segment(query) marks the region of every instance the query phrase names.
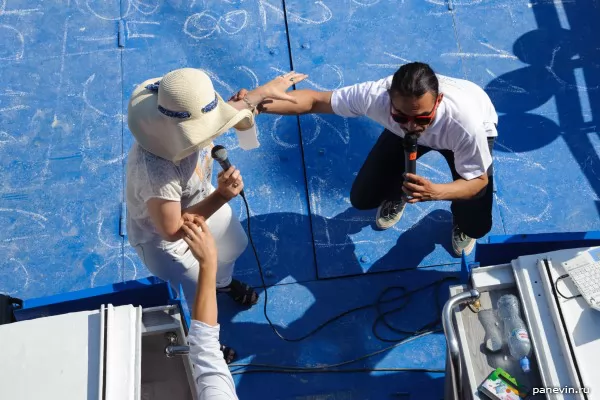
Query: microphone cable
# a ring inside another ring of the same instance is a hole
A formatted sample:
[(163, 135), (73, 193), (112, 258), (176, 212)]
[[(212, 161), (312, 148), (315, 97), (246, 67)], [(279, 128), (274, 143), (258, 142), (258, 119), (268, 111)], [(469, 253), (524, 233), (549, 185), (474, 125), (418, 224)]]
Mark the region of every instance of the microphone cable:
[[(318, 367), (280, 366), (282, 365), (231, 363), (229, 367), (242, 367), (231, 372), (235, 374), (263, 372), (288, 373), (313, 372), (317, 373), (326, 372), (356, 372), (389, 371), (440, 372), (446, 372), (442, 369), (414, 368), (396, 368), (378, 369), (374, 368), (356, 369), (337, 369), (338, 367), (356, 362), (382, 353), (411, 341), (430, 334), (442, 332), (441, 325), (441, 307), (439, 303), (439, 292), (442, 284), (451, 281), (459, 281), (459, 277), (451, 276), (439, 279), (416, 289), (408, 290), (403, 286), (391, 286), (386, 288), (380, 293), (375, 302), (347, 310), (325, 321), (304, 335), (294, 338), (286, 337), (280, 333), (269, 317), (267, 309), (268, 299), (268, 290), (264, 277), (263, 270), (257, 250), (252, 237), (250, 220), (251, 216), (249, 206), (245, 194), (241, 194), (245, 206), (247, 218), (247, 231), (249, 239), (257, 264), (264, 296), (263, 307), (263, 314), (274, 333), (282, 340), (288, 342), (300, 342), (315, 334), (330, 324), (351, 313), (372, 308), (376, 310), (377, 316), (372, 326), (373, 335), (381, 341), (396, 344), (377, 351), (345, 362)], [(418, 329), (412, 330), (394, 327), (387, 318), (392, 315), (401, 312), (410, 302), (412, 295), (433, 287), (435, 287), (435, 299), (438, 317), (425, 324)], [(377, 328), (381, 324), (402, 337), (394, 338), (387, 338), (380, 335)], [(385, 312), (381, 307), (400, 300), (400, 305)], [(260, 367), (263, 369), (251, 370), (244, 369), (248, 367)], [(387, 296), (393, 292), (398, 292), (393, 296)]]

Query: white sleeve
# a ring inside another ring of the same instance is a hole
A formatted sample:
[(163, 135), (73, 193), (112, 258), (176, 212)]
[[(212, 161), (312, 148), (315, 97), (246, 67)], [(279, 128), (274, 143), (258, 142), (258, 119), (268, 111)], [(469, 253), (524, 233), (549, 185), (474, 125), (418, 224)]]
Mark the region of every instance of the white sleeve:
[(194, 377), (199, 397), (199, 400), (238, 400), (233, 379), (220, 348), (219, 336), (220, 326), (211, 326), (198, 320), (192, 320), (188, 336), (188, 340), (190, 348), (189, 356), (194, 366)]
[(335, 114), (345, 117), (356, 117), (366, 115), (369, 108), (372, 104), (380, 84), (388, 80), (387, 78), (379, 81), (372, 81), (360, 83), (334, 90), (332, 94), (331, 101), (332, 108)]
[(154, 162), (144, 162), (138, 168), (143, 172), (139, 175), (145, 175), (138, 184), (140, 188), (140, 196), (143, 202), (147, 202), (151, 198), (157, 198), (174, 201), (180, 201), (183, 193), (183, 189), (181, 185), (181, 178), (175, 166), (166, 162), (156, 161)]
[[(482, 134), (470, 134), (464, 131), (462, 137), (454, 148), (454, 157), (455, 169), (460, 176), (466, 180), (470, 180), (476, 178), (485, 174), (492, 163), (492, 159), (489, 148), (486, 136)], [(481, 129), (483, 130), (483, 125)]]

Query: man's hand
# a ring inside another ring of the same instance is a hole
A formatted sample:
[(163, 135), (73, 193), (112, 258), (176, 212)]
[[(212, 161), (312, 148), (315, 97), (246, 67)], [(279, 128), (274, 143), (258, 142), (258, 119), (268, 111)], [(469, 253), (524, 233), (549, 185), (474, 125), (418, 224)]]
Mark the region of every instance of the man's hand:
[(415, 203), (425, 201), (439, 200), (439, 193), (438, 185), (433, 183), (426, 178), (413, 174), (407, 173), (402, 188), (405, 194), (413, 198), (407, 201), (410, 203)]
[(188, 245), (194, 256), (198, 261), (201, 269), (204, 268), (214, 268), (216, 274), (217, 260), (217, 250), (215, 241), (203, 217), (195, 216), (193, 222), (189, 221), (184, 222), (182, 229), (184, 233), (183, 239)]
[(230, 200), (238, 195), (243, 189), (244, 185), (240, 171), (231, 166), (227, 171), (221, 171), (218, 175), (218, 184), (217, 191), (226, 201), (230, 201)]

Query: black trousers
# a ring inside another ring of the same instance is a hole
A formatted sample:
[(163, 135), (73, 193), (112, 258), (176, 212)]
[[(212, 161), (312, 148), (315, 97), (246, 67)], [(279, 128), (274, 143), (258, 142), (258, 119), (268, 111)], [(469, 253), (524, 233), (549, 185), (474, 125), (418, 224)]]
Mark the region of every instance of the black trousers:
[[(377, 208), (385, 200), (400, 200), (403, 194), (402, 185), (404, 180), (405, 162), (403, 139), (386, 129), (381, 135), (367, 157), (352, 186), (350, 197), (351, 203), (356, 209), (365, 210)], [(493, 180), (493, 163), (487, 171), (489, 184), (473, 198), (468, 200), (456, 200), (451, 203), (451, 210), (455, 222), (463, 233), (473, 238), (480, 238), (485, 236), (492, 228)], [(449, 165), (454, 181), (461, 178), (454, 166), (454, 153), (450, 150), (434, 150), (443, 155)], [(418, 145), (417, 158), (434, 149)], [(488, 137), (488, 144), (491, 154), (495, 141), (495, 137)]]

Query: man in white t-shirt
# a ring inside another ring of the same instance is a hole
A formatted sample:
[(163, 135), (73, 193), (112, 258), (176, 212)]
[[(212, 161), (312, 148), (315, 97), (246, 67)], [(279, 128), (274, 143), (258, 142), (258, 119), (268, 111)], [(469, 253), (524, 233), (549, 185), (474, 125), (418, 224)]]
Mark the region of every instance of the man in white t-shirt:
[[(327, 92), (308, 90), (292, 91), (297, 103), (267, 100), (259, 107), (260, 112), (287, 115), (314, 113), (328, 113), (348, 117), (366, 116), (382, 125), (385, 129), (367, 157), (353, 184), (350, 195), (351, 205), (361, 210), (378, 208), (375, 222), (382, 229), (387, 229), (399, 221), (407, 203), (437, 200), (452, 201), (451, 209), (453, 216), (452, 242), (455, 255), (470, 254), (477, 238), (481, 238), (491, 230), (493, 190), (492, 148), (496, 137), (498, 117), (490, 99), (480, 87), (469, 81), (438, 75), (427, 64), (416, 62), (401, 66), (395, 74), (378, 81), (365, 82)], [(449, 163), (454, 182), (434, 183), (419, 175), (405, 174), (404, 137), (408, 132), (418, 135), (418, 157), (431, 150), (439, 151)]]

